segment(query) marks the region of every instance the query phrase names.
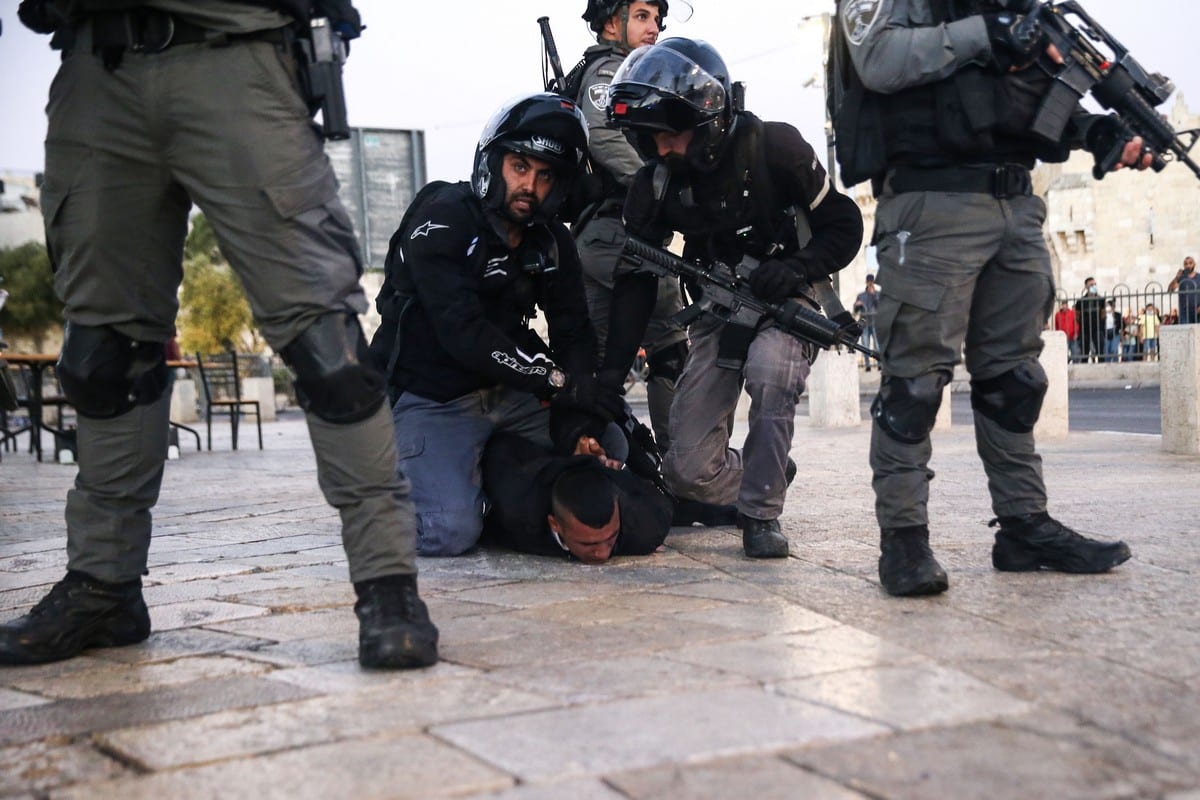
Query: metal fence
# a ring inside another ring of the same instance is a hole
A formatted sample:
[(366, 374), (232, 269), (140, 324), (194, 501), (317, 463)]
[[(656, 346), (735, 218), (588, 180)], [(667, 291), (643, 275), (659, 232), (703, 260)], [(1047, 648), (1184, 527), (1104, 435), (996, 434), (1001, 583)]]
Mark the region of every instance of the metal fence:
[[(1197, 308), (1200, 303), (1200, 292), (1172, 292), (1156, 281), (1151, 281), (1139, 292), (1123, 283), (1095, 295), (1070, 296), (1060, 289), (1056, 294), (1056, 304), (1046, 328), (1067, 331), (1071, 361), (1075, 363), (1104, 363), (1157, 360), (1160, 328), (1165, 325), (1198, 323)], [(1073, 323), (1063, 317), (1064, 305), (1073, 316)], [(1114, 313), (1112, 320), (1116, 327), (1110, 327), (1109, 309)]]

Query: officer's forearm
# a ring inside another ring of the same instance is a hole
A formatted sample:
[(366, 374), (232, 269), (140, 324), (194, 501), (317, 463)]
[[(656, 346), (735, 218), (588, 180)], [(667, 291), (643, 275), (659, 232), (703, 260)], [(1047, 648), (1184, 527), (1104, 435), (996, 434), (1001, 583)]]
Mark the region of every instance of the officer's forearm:
[(601, 371), (624, 376), (632, 366), (657, 299), (657, 277), (647, 273), (631, 273), (618, 276), (614, 284), (608, 335), (605, 347), (605, 355)]

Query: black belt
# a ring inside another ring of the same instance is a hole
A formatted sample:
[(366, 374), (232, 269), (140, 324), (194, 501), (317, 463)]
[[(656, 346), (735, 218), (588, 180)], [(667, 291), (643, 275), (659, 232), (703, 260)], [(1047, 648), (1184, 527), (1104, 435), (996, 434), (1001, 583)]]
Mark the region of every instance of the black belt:
[[(196, 25), (170, 13), (148, 8), (137, 8), (124, 11), (95, 13), (89, 17), (93, 51), (103, 55), (106, 65), (111, 69), (118, 65), (124, 52), (147, 53), (160, 53), (177, 45), (206, 43), (211, 46), (223, 46), (238, 40), (258, 40), (280, 44), (286, 41), (286, 29), (278, 28), (242, 33), (222, 32)], [(62, 48), (69, 50), (69, 45)]]
[(996, 165), (992, 166), (934, 168), (928, 169), (900, 166), (889, 171), (886, 185), (895, 193), (927, 191), (977, 193), (988, 194), (997, 198), (1032, 195), (1032, 184), (1029, 170), (1022, 165)]

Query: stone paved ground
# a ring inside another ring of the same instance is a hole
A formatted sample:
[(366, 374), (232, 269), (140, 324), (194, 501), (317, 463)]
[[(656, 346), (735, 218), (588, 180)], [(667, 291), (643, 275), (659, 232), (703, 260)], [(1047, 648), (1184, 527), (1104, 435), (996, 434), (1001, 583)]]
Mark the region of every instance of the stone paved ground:
[[(663, 554), (593, 567), (492, 551), (421, 564), (421, 586), (442, 633), (442, 663), (418, 673), (366, 673), (356, 665), (356, 625), (336, 518), (319, 496), (303, 423), (294, 417), (265, 426), (266, 450), (193, 452), (168, 465), (146, 586), (155, 632), (144, 646), (97, 651), (58, 665), (0, 670), (0, 796), (83, 798), (443, 797), (558, 798), (1200, 798), (1200, 507), (1195, 488), (1200, 459), (1162, 455), (1157, 437), (1081, 433), (1043, 447), (1054, 514), (1085, 531), (1128, 539), (1136, 557), (1112, 576), (997, 574), (990, 566), (985, 482), (966, 427), (936, 436), (935, 549), (951, 573), (951, 592), (935, 599), (897, 600), (882, 594), (875, 576), (876, 541), (866, 461), (868, 430), (815, 431), (801, 419), (793, 455), (802, 464), (783, 519), (795, 556), (783, 562), (750, 562), (734, 529), (676, 530)], [(62, 503), (74, 469), (6, 452), (0, 467), (0, 619), (15, 616), (34, 603), (63, 572)]]

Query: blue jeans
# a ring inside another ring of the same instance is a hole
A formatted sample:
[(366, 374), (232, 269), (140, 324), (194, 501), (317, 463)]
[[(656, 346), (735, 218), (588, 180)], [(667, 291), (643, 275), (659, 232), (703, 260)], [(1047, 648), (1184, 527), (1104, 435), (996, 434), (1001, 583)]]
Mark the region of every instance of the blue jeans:
[(482, 532), (485, 498), (481, 479), (480, 460), (485, 444), (492, 434), (503, 429), (550, 448), (549, 410), (533, 395), (504, 387), (477, 390), (442, 404), (407, 392), (400, 396), (393, 408), (399, 471), (410, 479), (417, 520), (417, 551), (422, 556), (455, 556), (475, 546)]
[(1115, 335), (1108, 339), (1106, 332), (1106, 337), (1104, 341), (1104, 362), (1117, 361), (1120, 350), (1120, 341), (1119, 336)]

